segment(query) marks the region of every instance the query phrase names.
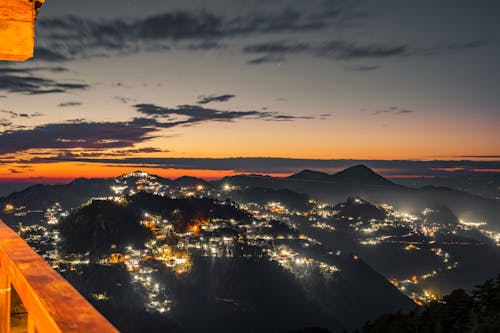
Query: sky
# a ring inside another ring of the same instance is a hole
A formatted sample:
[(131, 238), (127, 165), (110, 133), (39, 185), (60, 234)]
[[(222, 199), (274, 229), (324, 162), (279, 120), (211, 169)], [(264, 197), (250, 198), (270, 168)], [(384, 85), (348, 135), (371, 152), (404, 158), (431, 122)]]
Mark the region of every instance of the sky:
[(316, 0), (130, 0), (48, 0), (42, 8), (36, 27), (35, 58), (24, 63), (0, 62), (0, 182), (24, 181), (57, 182), (80, 177), (111, 177), (140, 168), (170, 178), (188, 174), (211, 179), (239, 173), (259, 173), (284, 176), (304, 168), (333, 172), (357, 163), (364, 163), (389, 177), (439, 176), (459, 173), (500, 172), (500, 62), (500, 22), (497, 18), (500, 7), (499, 1), (424, 0), (406, 1), (391, 0), (369, 1)]

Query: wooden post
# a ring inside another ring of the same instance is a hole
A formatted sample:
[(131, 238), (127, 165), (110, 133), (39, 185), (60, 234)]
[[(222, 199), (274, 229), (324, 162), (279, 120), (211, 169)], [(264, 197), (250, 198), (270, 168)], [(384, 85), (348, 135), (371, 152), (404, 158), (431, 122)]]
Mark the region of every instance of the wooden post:
[(0, 333), (9, 333), (10, 331), (11, 302), (11, 286), (10, 279), (8, 274), (0, 264)]
[(27, 0), (0, 0), (0, 60), (6, 60), (23, 61), (32, 57), (34, 50), (34, 24), (36, 13), (35, 6), (35, 2)]

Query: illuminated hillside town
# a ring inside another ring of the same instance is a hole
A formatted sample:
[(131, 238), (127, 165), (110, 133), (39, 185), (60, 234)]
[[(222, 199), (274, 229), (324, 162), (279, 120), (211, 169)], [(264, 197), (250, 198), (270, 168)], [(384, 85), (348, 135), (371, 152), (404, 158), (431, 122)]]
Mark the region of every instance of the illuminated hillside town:
[[(308, 201), (306, 209), (298, 210), (273, 201), (262, 204), (254, 202), (237, 202), (226, 199), (232, 192), (242, 188), (227, 183), (217, 188), (202, 183), (179, 187), (165, 185), (155, 176), (139, 171), (116, 178), (110, 189), (113, 196), (93, 198), (81, 206), (85, 207), (95, 201), (111, 201), (121, 205), (138, 193), (148, 193), (155, 196), (171, 198), (209, 198), (219, 205), (231, 205), (245, 212), (250, 217), (244, 220), (209, 218), (202, 217), (191, 220), (185, 231), (178, 231), (167, 217), (144, 210), (138, 222), (155, 236), (147, 241), (142, 249), (137, 249), (130, 245), (122, 247), (112, 244), (109, 255), (96, 257), (87, 254), (63, 253), (61, 249), (61, 237), (58, 224), (70, 214), (57, 203), (44, 211), (32, 211), (23, 206), (5, 205), (4, 212), (20, 219), (16, 230), (58, 272), (79, 272), (84, 265), (94, 264), (106, 266), (121, 265), (128, 271), (135, 290), (143, 295), (147, 311), (168, 314), (176, 304), (169, 292), (169, 286), (154, 278), (159, 268), (170, 271), (180, 278), (190, 272), (196, 263), (196, 257), (219, 258), (259, 258), (275, 262), (292, 273), (300, 281), (313, 272), (319, 273), (326, 279), (334, 279), (343, 272), (335, 265), (335, 257), (348, 257), (355, 263), (365, 260), (361, 253), (345, 253), (339, 248), (325, 247), (323, 243), (315, 238), (315, 230), (333, 235), (341, 231), (353, 233), (361, 249), (382, 246), (396, 246), (409, 256), (415, 253), (430, 255), (436, 258), (432, 267), (426, 271), (417, 268), (406, 276), (386, 276), (387, 280), (416, 303), (422, 305), (438, 299), (437, 291), (427, 288), (425, 281), (444, 272), (456, 269), (461, 263), (446, 250), (449, 246), (479, 246), (483, 243), (467, 236), (479, 234), (484, 236), (484, 241), (500, 246), (500, 234), (487, 229), (488, 225), (483, 222), (461, 221), (457, 224), (436, 223), (431, 217), (436, 210), (428, 208), (417, 214), (402, 212), (389, 205), (374, 206), (359, 197), (348, 198), (346, 202), (338, 204), (322, 203), (312, 199)], [(41, 216), (41, 223), (26, 224), (21, 221), (31, 215)], [(105, 301), (108, 296), (104, 293), (96, 293), (92, 295), (97, 301)], [(370, 211), (359, 216), (352, 213), (363, 207), (368, 207)]]
[(500, 124), (499, 63), (500, 1), (214, 0), (130, 0), (124, 1), (0, 0), (0, 333), (167, 333), (500, 333)]

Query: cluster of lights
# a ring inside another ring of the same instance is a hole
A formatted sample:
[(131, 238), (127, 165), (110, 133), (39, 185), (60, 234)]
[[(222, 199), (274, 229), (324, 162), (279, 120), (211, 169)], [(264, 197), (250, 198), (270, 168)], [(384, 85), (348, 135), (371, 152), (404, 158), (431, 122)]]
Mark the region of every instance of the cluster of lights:
[(306, 276), (312, 269), (316, 268), (327, 278), (332, 278), (334, 274), (340, 271), (336, 266), (304, 256), (288, 247), (282, 246), (275, 249), (268, 249), (268, 255), (271, 261), (275, 261), (283, 267), (295, 275), (300, 278)]

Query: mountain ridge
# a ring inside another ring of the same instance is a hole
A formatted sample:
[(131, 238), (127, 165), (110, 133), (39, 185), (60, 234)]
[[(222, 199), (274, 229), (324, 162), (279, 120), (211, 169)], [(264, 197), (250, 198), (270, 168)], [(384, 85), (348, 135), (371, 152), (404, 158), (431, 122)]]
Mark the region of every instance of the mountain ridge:
[[(440, 205), (450, 208), (457, 217), (482, 221), (486, 221), (500, 231), (500, 208), (497, 201), (445, 187), (426, 186), (418, 189), (396, 184), (385, 178), (364, 165), (357, 165), (330, 175), (312, 170), (304, 170), (293, 177), (277, 177), (249, 175), (238, 175), (226, 177), (219, 180), (202, 183), (213, 188), (221, 188), (227, 184), (244, 188), (267, 188), (277, 190), (286, 189), (307, 195), (313, 199), (333, 203), (340, 202), (346, 198), (359, 196), (376, 204), (387, 203), (405, 209), (418, 212), (428, 207)], [(65, 185), (35, 185), (0, 199), (0, 207), (9, 203), (17, 205), (29, 205), (36, 209), (43, 209), (60, 200), (64, 206), (74, 207), (86, 198), (106, 196), (110, 195), (109, 186), (118, 178), (100, 179), (85, 179), (81, 178)], [(156, 176), (149, 175), (156, 178), (162, 183), (169, 186), (184, 186), (175, 181)], [(198, 178), (187, 176), (179, 180), (190, 180), (188, 186), (198, 186), (202, 180)], [(308, 178), (321, 178), (316, 180), (299, 178)]]

